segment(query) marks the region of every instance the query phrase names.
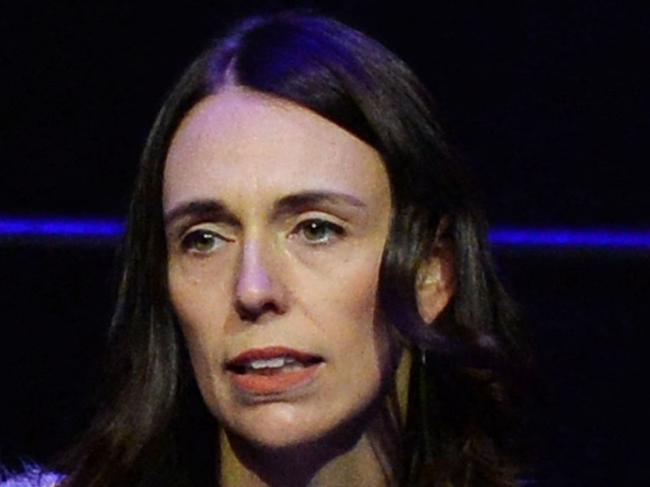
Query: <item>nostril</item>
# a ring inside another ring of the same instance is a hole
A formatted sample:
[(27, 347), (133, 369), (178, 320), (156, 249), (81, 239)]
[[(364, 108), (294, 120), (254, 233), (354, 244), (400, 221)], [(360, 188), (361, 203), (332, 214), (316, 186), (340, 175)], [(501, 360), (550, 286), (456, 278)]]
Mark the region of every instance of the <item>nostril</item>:
[(278, 313), (279, 310), (274, 302), (270, 301), (263, 303), (260, 305), (252, 305), (243, 303), (241, 300), (237, 300), (235, 304), (235, 308), (241, 320), (244, 321), (254, 323), (258, 321), (263, 316), (269, 313)]

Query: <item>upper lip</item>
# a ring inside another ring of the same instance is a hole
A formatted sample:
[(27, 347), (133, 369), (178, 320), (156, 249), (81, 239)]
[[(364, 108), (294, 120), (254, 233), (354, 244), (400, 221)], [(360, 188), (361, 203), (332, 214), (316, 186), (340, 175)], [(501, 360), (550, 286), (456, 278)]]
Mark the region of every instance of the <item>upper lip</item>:
[(268, 347), (249, 349), (239, 354), (226, 362), (226, 368), (241, 367), (245, 366), (255, 360), (266, 360), (281, 357), (289, 357), (303, 364), (310, 364), (319, 362), (323, 360), (321, 356), (294, 349), (282, 346), (272, 346)]

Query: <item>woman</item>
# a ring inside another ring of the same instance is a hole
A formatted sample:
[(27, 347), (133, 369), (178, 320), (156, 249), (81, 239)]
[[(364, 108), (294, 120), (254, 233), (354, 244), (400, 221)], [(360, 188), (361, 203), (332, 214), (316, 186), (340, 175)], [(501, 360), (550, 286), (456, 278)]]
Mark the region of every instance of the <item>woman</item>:
[(485, 225), (472, 199), (473, 193), (441, 133), (425, 89), (401, 60), (370, 38), (331, 19), (290, 11), (240, 22), (193, 63), (167, 99), (148, 138), (132, 203), (124, 247), (125, 267), (111, 333), (108, 391), (92, 427), (59, 467), (67, 476), (62, 486), (349, 485), (514, 486), (521, 467), (516, 438), (519, 399), (514, 372), (526, 369), (514, 308), (496, 278), (485, 243)]

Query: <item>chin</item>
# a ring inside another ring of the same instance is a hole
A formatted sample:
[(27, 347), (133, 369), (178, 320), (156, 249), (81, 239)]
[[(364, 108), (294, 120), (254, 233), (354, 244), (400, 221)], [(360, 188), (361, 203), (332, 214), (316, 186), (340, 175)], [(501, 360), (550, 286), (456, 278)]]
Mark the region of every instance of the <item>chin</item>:
[(307, 455), (309, 451), (346, 451), (355, 445), (367, 427), (367, 421), (372, 415), (372, 407), (358, 412), (337, 410), (332, 408), (320, 408), (312, 410), (285, 403), (272, 403), (259, 407), (253, 414), (240, 416), (233, 424), (223, 420), (226, 430), (235, 435), (242, 446), (247, 444), (255, 448), (270, 451), (275, 450), (279, 453), (295, 453)]
[(245, 432), (242, 438), (252, 445), (267, 450), (278, 450), (289, 449), (298, 447), (316, 442), (323, 435), (315, 435), (310, 432), (298, 431), (289, 431), (285, 430), (279, 431), (275, 429), (265, 429), (261, 430)]
[(337, 426), (327, 421), (323, 414), (315, 414), (292, 404), (284, 403), (272, 403), (255, 406), (251, 411), (241, 412), (235, 422), (223, 421), (235, 434), (248, 442), (264, 448), (276, 449), (289, 448), (317, 441)]

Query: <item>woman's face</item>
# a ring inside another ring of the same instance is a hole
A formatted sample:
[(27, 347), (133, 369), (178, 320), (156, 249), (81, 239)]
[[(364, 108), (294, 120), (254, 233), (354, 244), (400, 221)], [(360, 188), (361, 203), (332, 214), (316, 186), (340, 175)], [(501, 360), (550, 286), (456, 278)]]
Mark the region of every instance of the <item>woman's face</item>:
[(173, 138), (166, 162), (163, 199), (169, 259), (168, 270), (170, 296), (187, 342), (198, 385), (209, 409), (225, 428), (255, 443), (267, 446), (288, 446), (318, 438), (364, 410), (378, 394), (391, 369), (387, 328), (377, 317), (377, 294), (379, 270), (392, 216), (388, 175), (376, 151), (349, 133), (316, 114), (294, 104), (236, 88), (228, 88), (200, 102), (184, 120)]

